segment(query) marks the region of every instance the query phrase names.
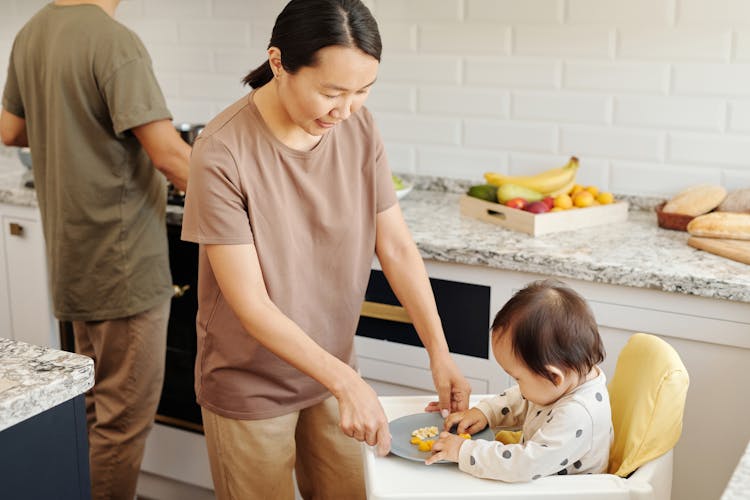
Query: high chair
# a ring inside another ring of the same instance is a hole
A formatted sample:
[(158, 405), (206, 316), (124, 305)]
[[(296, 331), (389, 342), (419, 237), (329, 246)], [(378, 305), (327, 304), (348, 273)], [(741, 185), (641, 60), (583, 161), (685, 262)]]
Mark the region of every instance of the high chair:
[[(426, 467), (394, 457), (376, 458), (370, 449), (364, 452), (368, 499), (424, 499), (461, 500), (470, 498), (575, 499), (669, 500), (671, 495), (673, 451), (681, 433), (684, 408), (689, 381), (688, 373), (678, 354), (669, 344), (653, 335), (639, 333), (631, 336), (618, 357), (614, 375), (610, 381), (609, 388), (615, 438), (610, 451), (609, 468), (606, 474), (556, 476), (545, 477), (533, 482), (512, 484), (478, 479), (448, 467), (438, 470), (432, 466)], [(380, 397), (389, 419), (420, 410), (429, 398)], [(410, 476), (408, 480), (401, 481), (395, 477), (404, 474)]]

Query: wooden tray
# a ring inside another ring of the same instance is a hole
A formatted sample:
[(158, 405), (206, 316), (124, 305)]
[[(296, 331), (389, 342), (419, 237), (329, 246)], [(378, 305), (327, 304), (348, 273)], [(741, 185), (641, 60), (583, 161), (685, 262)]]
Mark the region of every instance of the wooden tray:
[(489, 202), (465, 195), (460, 200), (460, 210), (462, 214), (534, 236), (626, 221), (628, 216), (628, 202), (618, 202), (608, 205), (601, 205), (541, 214), (535, 214), (496, 203)]

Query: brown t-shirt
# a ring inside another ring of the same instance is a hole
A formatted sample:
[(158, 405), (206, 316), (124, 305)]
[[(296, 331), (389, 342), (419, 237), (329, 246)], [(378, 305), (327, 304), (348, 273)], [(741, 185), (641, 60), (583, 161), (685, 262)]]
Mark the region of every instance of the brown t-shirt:
[[(274, 304), (324, 349), (354, 367), (353, 339), (374, 253), (377, 214), (395, 204), (396, 198), (382, 143), (371, 114), (364, 108), (325, 134), (315, 148), (307, 153), (289, 148), (271, 134), (254, 103), (251, 93), (224, 110), (208, 124), (194, 145), (191, 161), (190, 183), (186, 197), (182, 239), (203, 244), (254, 244), (269, 295)], [(198, 353), (196, 363), (196, 390), (198, 403), (214, 412), (236, 419), (260, 419), (273, 417), (315, 404), (328, 396), (326, 388), (262, 347), (242, 326), (221, 293), (202, 245), (199, 263)]]
[(149, 309), (169, 299), (172, 293), (165, 225), (166, 186), (164, 177), (156, 170), (136, 138), (127, 130), (152, 121), (171, 118), (153, 72), (147, 51), (136, 35), (95, 5), (46, 5), (21, 30), (14, 41), (3, 98), (4, 109), (25, 119), (33, 160), (33, 172), (46, 243), (50, 287), (56, 316), (63, 320), (102, 320), (126, 317)]

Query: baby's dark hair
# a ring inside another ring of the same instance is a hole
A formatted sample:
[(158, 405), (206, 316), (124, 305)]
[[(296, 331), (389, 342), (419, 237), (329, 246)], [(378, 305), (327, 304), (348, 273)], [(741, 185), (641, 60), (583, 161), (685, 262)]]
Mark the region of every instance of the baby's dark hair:
[(533, 282), (514, 294), (497, 314), (492, 325), (493, 343), (502, 335), (510, 335), (511, 344), (514, 354), (534, 372), (554, 382), (554, 375), (545, 367), (551, 365), (559, 368), (573, 371), (583, 377), (597, 364), (604, 360), (605, 352), (593, 314), (585, 300), (576, 292), (558, 280), (541, 280)]

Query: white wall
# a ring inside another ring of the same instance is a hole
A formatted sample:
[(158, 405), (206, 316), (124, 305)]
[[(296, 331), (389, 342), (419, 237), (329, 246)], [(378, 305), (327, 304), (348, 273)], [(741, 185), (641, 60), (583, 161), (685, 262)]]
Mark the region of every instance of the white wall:
[[(562, 164), (573, 153), (582, 159), (581, 181), (625, 194), (668, 195), (692, 183), (715, 182), (730, 188), (750, 185), (750, 0), (367, 0), (380, 24), (384, 47), (380, 76), (368, 104), (376, 114), (394, 171), (478, 180), (485, 170), (528, 172)], [(262, 61), (274, 18), (285, 2), (281, 0), (122, 0), (117, 17), (141, 36), (153, 56), (158, 77), (177, 121), (203, 122), (245, 92), (238, 80)], [(0, 0), (0, 69), (3, 75), (13, 35), (42, 0)]]

